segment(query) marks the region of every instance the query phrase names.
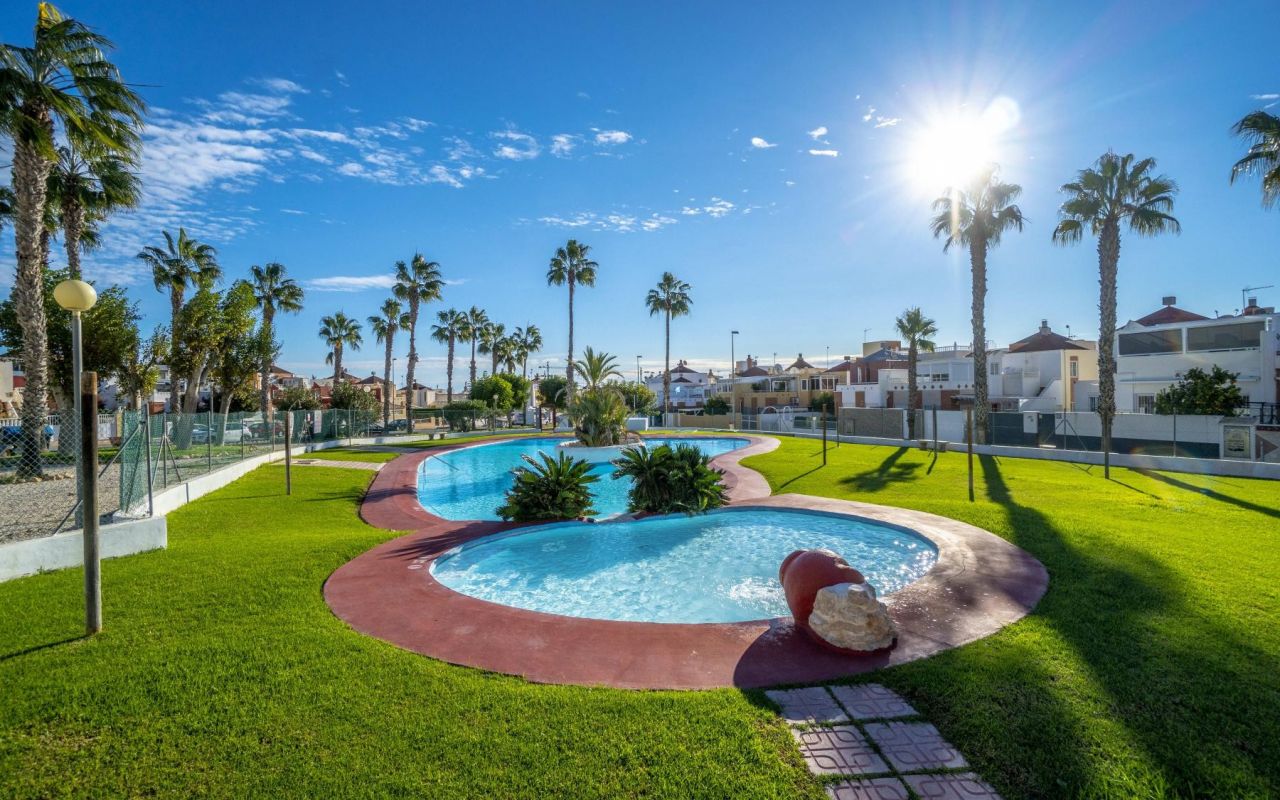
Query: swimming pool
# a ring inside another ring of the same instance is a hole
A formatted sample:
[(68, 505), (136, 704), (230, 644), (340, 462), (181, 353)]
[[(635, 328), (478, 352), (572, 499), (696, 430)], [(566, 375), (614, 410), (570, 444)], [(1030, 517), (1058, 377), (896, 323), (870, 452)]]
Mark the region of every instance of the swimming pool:
[(736, 622), (789, 615), (777, 574), (782, 560), (795, 549), (825, 547), (839, 553), (864, 574), (883, 598), (923, 576), (936, 563), (938, 550), (930, 540), (907, 529), (841, 514), (747, 507), (722, 509), (698, 516), (673, 516), (601, 523), (559, 523), (490, 536), (450, 550), (434, 561), (431, 572), (440, 583), (462, 594), (518, 608), (590, 619), (679, 623)]
[[(422, 462), (418, 476), (418, 498), (421, 505), (432, 514), (449, 520), (499, 520), (496, 513), (513, 481), (512, 471), (523, 464), (522, 456), (546, 452), (554, 455), (556, 446), (567, 440), (562, 437), (531, 437), (489, 443), (433, 455)], [(590, 487), (599, 517), (606, 517), (625, 512), (630, 481), (612, 478), (613, 466), (603, 463), (592, 470), (600, 479)], [(646, 446), (655, 447), (662, 444), (691, 443), (712, 457), (747, 446), (748, 440), (735, 437), (703, 437), (673, 438), (645, 437)]]

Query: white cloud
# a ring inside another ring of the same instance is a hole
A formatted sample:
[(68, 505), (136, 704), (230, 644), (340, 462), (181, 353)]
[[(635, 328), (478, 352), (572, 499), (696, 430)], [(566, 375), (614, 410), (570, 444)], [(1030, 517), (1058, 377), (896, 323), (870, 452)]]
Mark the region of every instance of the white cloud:
[(874, 116), (876, 111), (875, 107), (868, 107), (867, 113), (863, 115), (862, 120), (865, 122), (872, 120)]
[(900, 118), (877, 116), (876, 121), (875, 128), (880, 128), (896, 126), (901, 121)]
[(319, 292), (356, 292), (374, 289), (388, 289), (394, 286), (396, 282), (395, 274), (380, 274), (378, 275), (352, 276), (331, 276), (304, 281), (304, 285), (307, 290)]
[(419, 119), (412, 117), (405, 117), (401, 120), (404, 126), (415, 132), (419, 132), (425, 130), (430, 127), (434, 126), (435, 123), (428, 121)]
[(723, 217), (729, 213), (735, 208), (735, 204), (729, 201), (716, 197), (712, 197), (709, 205), (702, 208), (703, 212), (712, 217), (717, 218)]
[(837, 150), (831, 149), (811, 149), (807, 152), (812, 156), (838, 157), (839, 153)]
[(552, 155), (559, 157), (566, 157), (570, 155), (580, 139), (576, 134), (556, 134), (551, 137), (552, 141), (551, 150)]
[(290, 97), (283, 95), (271, 95), (237, 92), (225, 92), (218, 96), (219, 100), (233, 112), (264, 117), (274, 117), (286, 115), (292, 102)]
[(272, 91), (283, 93), (291, 93), (308, 94), (310, 91), (294, 81), (282, 78), (261, 78), (248, 81), (251, 83)]
[(337, 166), (336, 171), (341, 174), (351, 176), (362, 176), (366, 173), (364, 166), (358, 163), (349, 161)]
[(776, 143), (771, 143), (760, 137), (751, 137), (750, 142), (753, 147), (759, 149), (766, 149), (776, 147)]
[(786, 180), (784, 183), (786, 186), (791, 187), (796, 185), (795, 181), (790, 180)]
[(816, 128), (807, 132), (807, 134), (812, 140), (819, 141), (829, 133), (827, 126), (819, 126)]
[(492, 132), (490, 136), (503, 142), (492, 152), (495, 157), (508, 160), (527, 160), (535, 158), (540, 154), (541, 149), (537, 141), (533, 136), (513, 130)]
[(301, 210), (289, 208), (282, 208), (279, 210), (283, 213), (293, 215), (305, 215), (308, 213)]
[(1280, 93), (1263, 93), (1261, 94), (1257, 94), (1251, 95), (1251, 99), (1266, 101), (1280, 100)]
[(592, 128), (595, 133), (594, 139), (596, 144), (605, 145), (611, 145), (624, 144), (632, 140), (632, 135), (628, 132), (620, 130), (600, 130)]
[(344, 73), (336, 69), (333, 73), (341, 86), (346, 87), (350, 85)]

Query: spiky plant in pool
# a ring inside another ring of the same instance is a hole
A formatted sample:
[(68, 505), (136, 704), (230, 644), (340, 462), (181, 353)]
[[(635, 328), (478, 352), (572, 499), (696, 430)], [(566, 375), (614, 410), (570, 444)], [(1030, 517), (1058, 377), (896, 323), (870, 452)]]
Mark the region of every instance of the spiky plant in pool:
[(504, 503), (496, 512), (505, 520), (520, 522), (559, 521), (592, 516), (597, 512), (592, 506), (592, 495), (587, 486), (599, 480), (597, 475), (592, 474), (588, 463), (561, 453), (554, 457), (542, 452), (537, 459), (527, 455), (521, 456), (527, 465), (516, 468), (514, 484), (507, 492)]
[(728, 502), (727, 490), (722, 481), (722, 472), (710, 466), (710, 457), (691, 444), (680, 444), (673, 448), (666, 444), (651, 448), (627, 448), (615, 463), (614, 477), (629, 477), (633, 481), (628, 497), (628, 509), (633, 512), (668, 513), (701, 513), (724, 505)]

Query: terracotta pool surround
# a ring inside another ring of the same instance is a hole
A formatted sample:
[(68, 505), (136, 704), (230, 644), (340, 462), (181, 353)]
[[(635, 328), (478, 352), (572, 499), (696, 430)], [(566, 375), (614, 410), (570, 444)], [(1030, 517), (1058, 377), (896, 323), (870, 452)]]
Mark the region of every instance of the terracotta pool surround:
[(414, 531), (370, 550), (336, 570), (324, 586), (324, 597), (334, 612), (356, 630), (445, 662), (524, 677), (530, 681), (647, 689), (702, 689), (733, 686), (746, 688), (826, 681), (918, 659), (985, 637), (1028, 614), (1046, 591), (1049, 575), (1036, 558), (991, 533), (951, 519), (912, 510), (795, 494), (771, 495), (765, 478), (737, 463), (743, 458), (778, 448), (777, 439), (742, 435), (750, 445), (717, 457), (712, 463), (724, 471), (732, 506), (813, 510), (844, 514), (911, 529), (931, 539), (939, 550), (937, 563), (925, 576), (884, 600), (899, 630), (898, 645), (890, 651), (860, 656), (843, 655), (820, 648), (794, 627), (790, 618), (731, 623), (680, 624), (607, 621), (547, 614), (488, 602), (457, 593), (436, 581), (428, 569), (435, 557), (468, 540), (524, 526), (505, 522), (444, 520), (425, 511), (416, 498), (420, 462), (433, 455), (475, 444), (440, 447), (402, 456), (387, 464), (374, 480), (359, 511), (368, 524), (388, 529)]

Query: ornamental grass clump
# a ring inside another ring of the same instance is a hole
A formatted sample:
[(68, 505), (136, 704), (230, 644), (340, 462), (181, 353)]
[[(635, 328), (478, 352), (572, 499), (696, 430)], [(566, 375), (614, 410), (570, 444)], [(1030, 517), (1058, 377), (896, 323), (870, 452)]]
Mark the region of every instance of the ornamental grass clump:
[(520, 522), (559, 521), (590, 517), (596, 514), (588, 486), (600, 479), (590, 472), (590, 466), (586, 461), (574, 459), (563, 453), (553, 456), (542, 452), (538, 460), (528, 455), (521, 456), (527, 465), (516, 468), (514, 484), (506, 493), (504, 504), (497, 509), (497, 513), (505, 520)]
[(722, 481), (723, 473), (710, 466), (710, 457), (693, 445), (681, 444), (674, 447), (665, 444), (653, 448), (633, 447), (625, 449), (619, 459), (613, 462), (616, 468), (614, 477), (628, 477), (633, 480), (628, 496), (628, 511), (663, 514), (676, 513), (701, 513), (725, 505), (728, 501), (727, 490)]

